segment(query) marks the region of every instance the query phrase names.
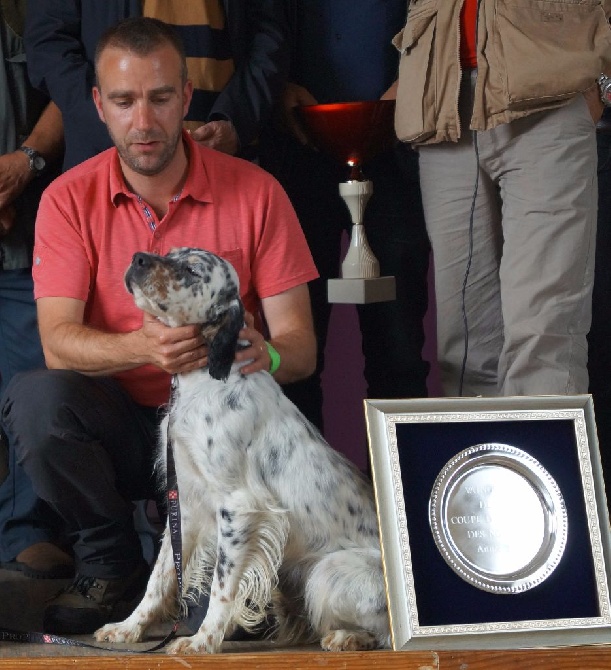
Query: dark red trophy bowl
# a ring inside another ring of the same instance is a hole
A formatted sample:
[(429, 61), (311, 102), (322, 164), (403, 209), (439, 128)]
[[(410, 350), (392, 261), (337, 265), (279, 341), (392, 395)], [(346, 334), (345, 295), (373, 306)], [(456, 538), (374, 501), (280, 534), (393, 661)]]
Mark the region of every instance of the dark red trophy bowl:
[(384, 150), (391, 148), (395, 140), (394, 123), (395, 100), (379, 100), (374, 101), (322, 104), (299, 107), (302, 120), (309, 135), (316, 146), (327, 153), (340, 163), (349, 165), (359, 169), (362, 164)]
[(364, 178), (361, 172), (362, 164), (384, 150), (390, 149), (395, 141), (394, 124), (395, 100), (379, 100), (373, 101), (311, 105), (298, 108), (304, 126), (313, 143), (340, 163), (352, 167), (350, 180), (340, 183), (339, 190), (350, 211), (353, 224), (350, 246), (342, 264), (342, 278), (328, 280), (328, 298), (331, 303), (366, 303), (393, 300), (395, 296), (395, 277), (380, 277), (379, 264), (368, 244), (363, 225), (363, 212), (373, 189), (372, 183)]

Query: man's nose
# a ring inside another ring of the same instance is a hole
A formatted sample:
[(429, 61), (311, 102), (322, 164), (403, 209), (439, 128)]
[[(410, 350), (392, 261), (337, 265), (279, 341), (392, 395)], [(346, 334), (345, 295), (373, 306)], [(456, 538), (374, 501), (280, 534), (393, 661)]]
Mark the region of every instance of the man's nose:
[(135, 110), (135, 117), (134, 121), (135, 125), (138, 129), (147, 129), (153, 126), (153, 112), (151, 104), (147, 101), (138, 101)]

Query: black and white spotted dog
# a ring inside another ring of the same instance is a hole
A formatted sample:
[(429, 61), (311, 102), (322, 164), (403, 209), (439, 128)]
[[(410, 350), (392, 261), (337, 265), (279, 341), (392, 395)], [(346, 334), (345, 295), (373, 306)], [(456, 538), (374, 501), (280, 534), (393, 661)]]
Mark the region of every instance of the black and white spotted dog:
[[(136, 254), (126, 274), (126, 284), (137, 305), (170, 326), (200, 324), (209, 345), (209, 367), (179, 376), (174, 401), (163, 426), (158, 468), (165, 474), (167, 425), (174, 449), (181, 504), (184, 566), (184, 590), (197, 588), (211, 595), (206, 616), (195, 636), (178, 638), (169, 648), (170, 653), (219, 652), (224, 638), (237, 624), (251, 630), (272, 611), (278, 622), (277, 639), (284, 643), (304, 643), (319, 640), (324, 649), (337, 651), (389, 646), (389, 628), (376, 517), (371, 487), (353, 465), (327, 445), (318, 432), (289, 401), (271, 375), (262, 371), (244, 377), (234, 359), (244, 315), (236, 271), (227, 261), (200, 249), (180, 248), (163, 257), (144, 253)], [(168, 528), (142, 602), (124, 622), (106, 625), (94, 633), (98, 641), (138, 642), (152, 623), (176, 616), (177, 583)]]

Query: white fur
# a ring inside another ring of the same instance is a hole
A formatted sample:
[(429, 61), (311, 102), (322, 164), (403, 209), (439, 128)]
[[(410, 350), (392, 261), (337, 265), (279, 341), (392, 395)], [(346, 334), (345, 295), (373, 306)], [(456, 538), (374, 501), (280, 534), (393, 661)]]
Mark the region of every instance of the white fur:
[[(276, 637), (285, 644), (319, 640), (323, 648), (337, 651), (389, 646), (389, 632), (377, 524), (371, 487), (358, 470), (329, 446), (284, 394), (273, 378), (265, 371), (243, 376), (237, 364), (229, 365), (227, 379), (214, 379), (207, 368), (180, 376), (170, 412), (162, 425), (158, 466), (165, 477), (167, 434), (173, 443), (180, 496), (183, 544), (184, 590), (197, 589), (210, 593), (210, 604), (205, 618), (195, 636), (179, 638), (168, 649), (170, 653), (218, 653), (224, 638), (237, 624), (251, 630), (272, 611), (278, 622)], [(222, 291), (227, 281), (237, 289), (237, 277), (229, 264), (206, 251), (180, 248), (165, 257), (137, 254), (125, 280), (138, 305), (174, 326), (185, 321), (203, 324), (203, 332), (212, 332), (206, 320), (212, 309), (216, 318), (237, 301), (234, 291)], [(177, 586), (168, 528), (143, 601), (123, 623), (105, 625), (94, 634), (98, 641), (138, 642), (153, 622), (176, 616)], [(160, 275), (168, 281), (162, 298), (157, 299)], [(193, 289), (194, 266), (200, 270), (201, 282)], [(226, 306), (214, 303), (220, 294)]]

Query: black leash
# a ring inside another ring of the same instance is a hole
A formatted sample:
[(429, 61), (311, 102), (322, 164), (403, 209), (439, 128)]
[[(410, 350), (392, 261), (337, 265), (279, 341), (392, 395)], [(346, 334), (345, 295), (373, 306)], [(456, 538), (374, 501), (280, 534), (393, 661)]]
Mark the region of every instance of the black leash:
[[(0, 628), (0, 641), (23, 643), (48, 644), (81, 647), (106, 651), (141, 654), (155, 652), (163, 648), (176, 636), (183, 609), (182, 534), (178, 486), (173, 449), (170, 437), (170, 428), (172, 420), (172, 412), (177, 385), (177, 379), (175, 374), (172, 378), (170, 399), (168, 407), (168, 422), (166, 454), (167, 458), (166, 481), (166, 497), (168, 509), (168, 521), (174, 562), (178, 586), (177, 592), (179, 612), (174, 622), (172, 629), (162, 641), (147, 649), (121, 649), (96, 645), (82, 641), (52, 634), (37, 632), (25, 632), (17, 631), (6, 628)], [(187, 607), (190, 613), (189, 618), (202, 617), (201, 608), (196, 604), (192, 607)]]

